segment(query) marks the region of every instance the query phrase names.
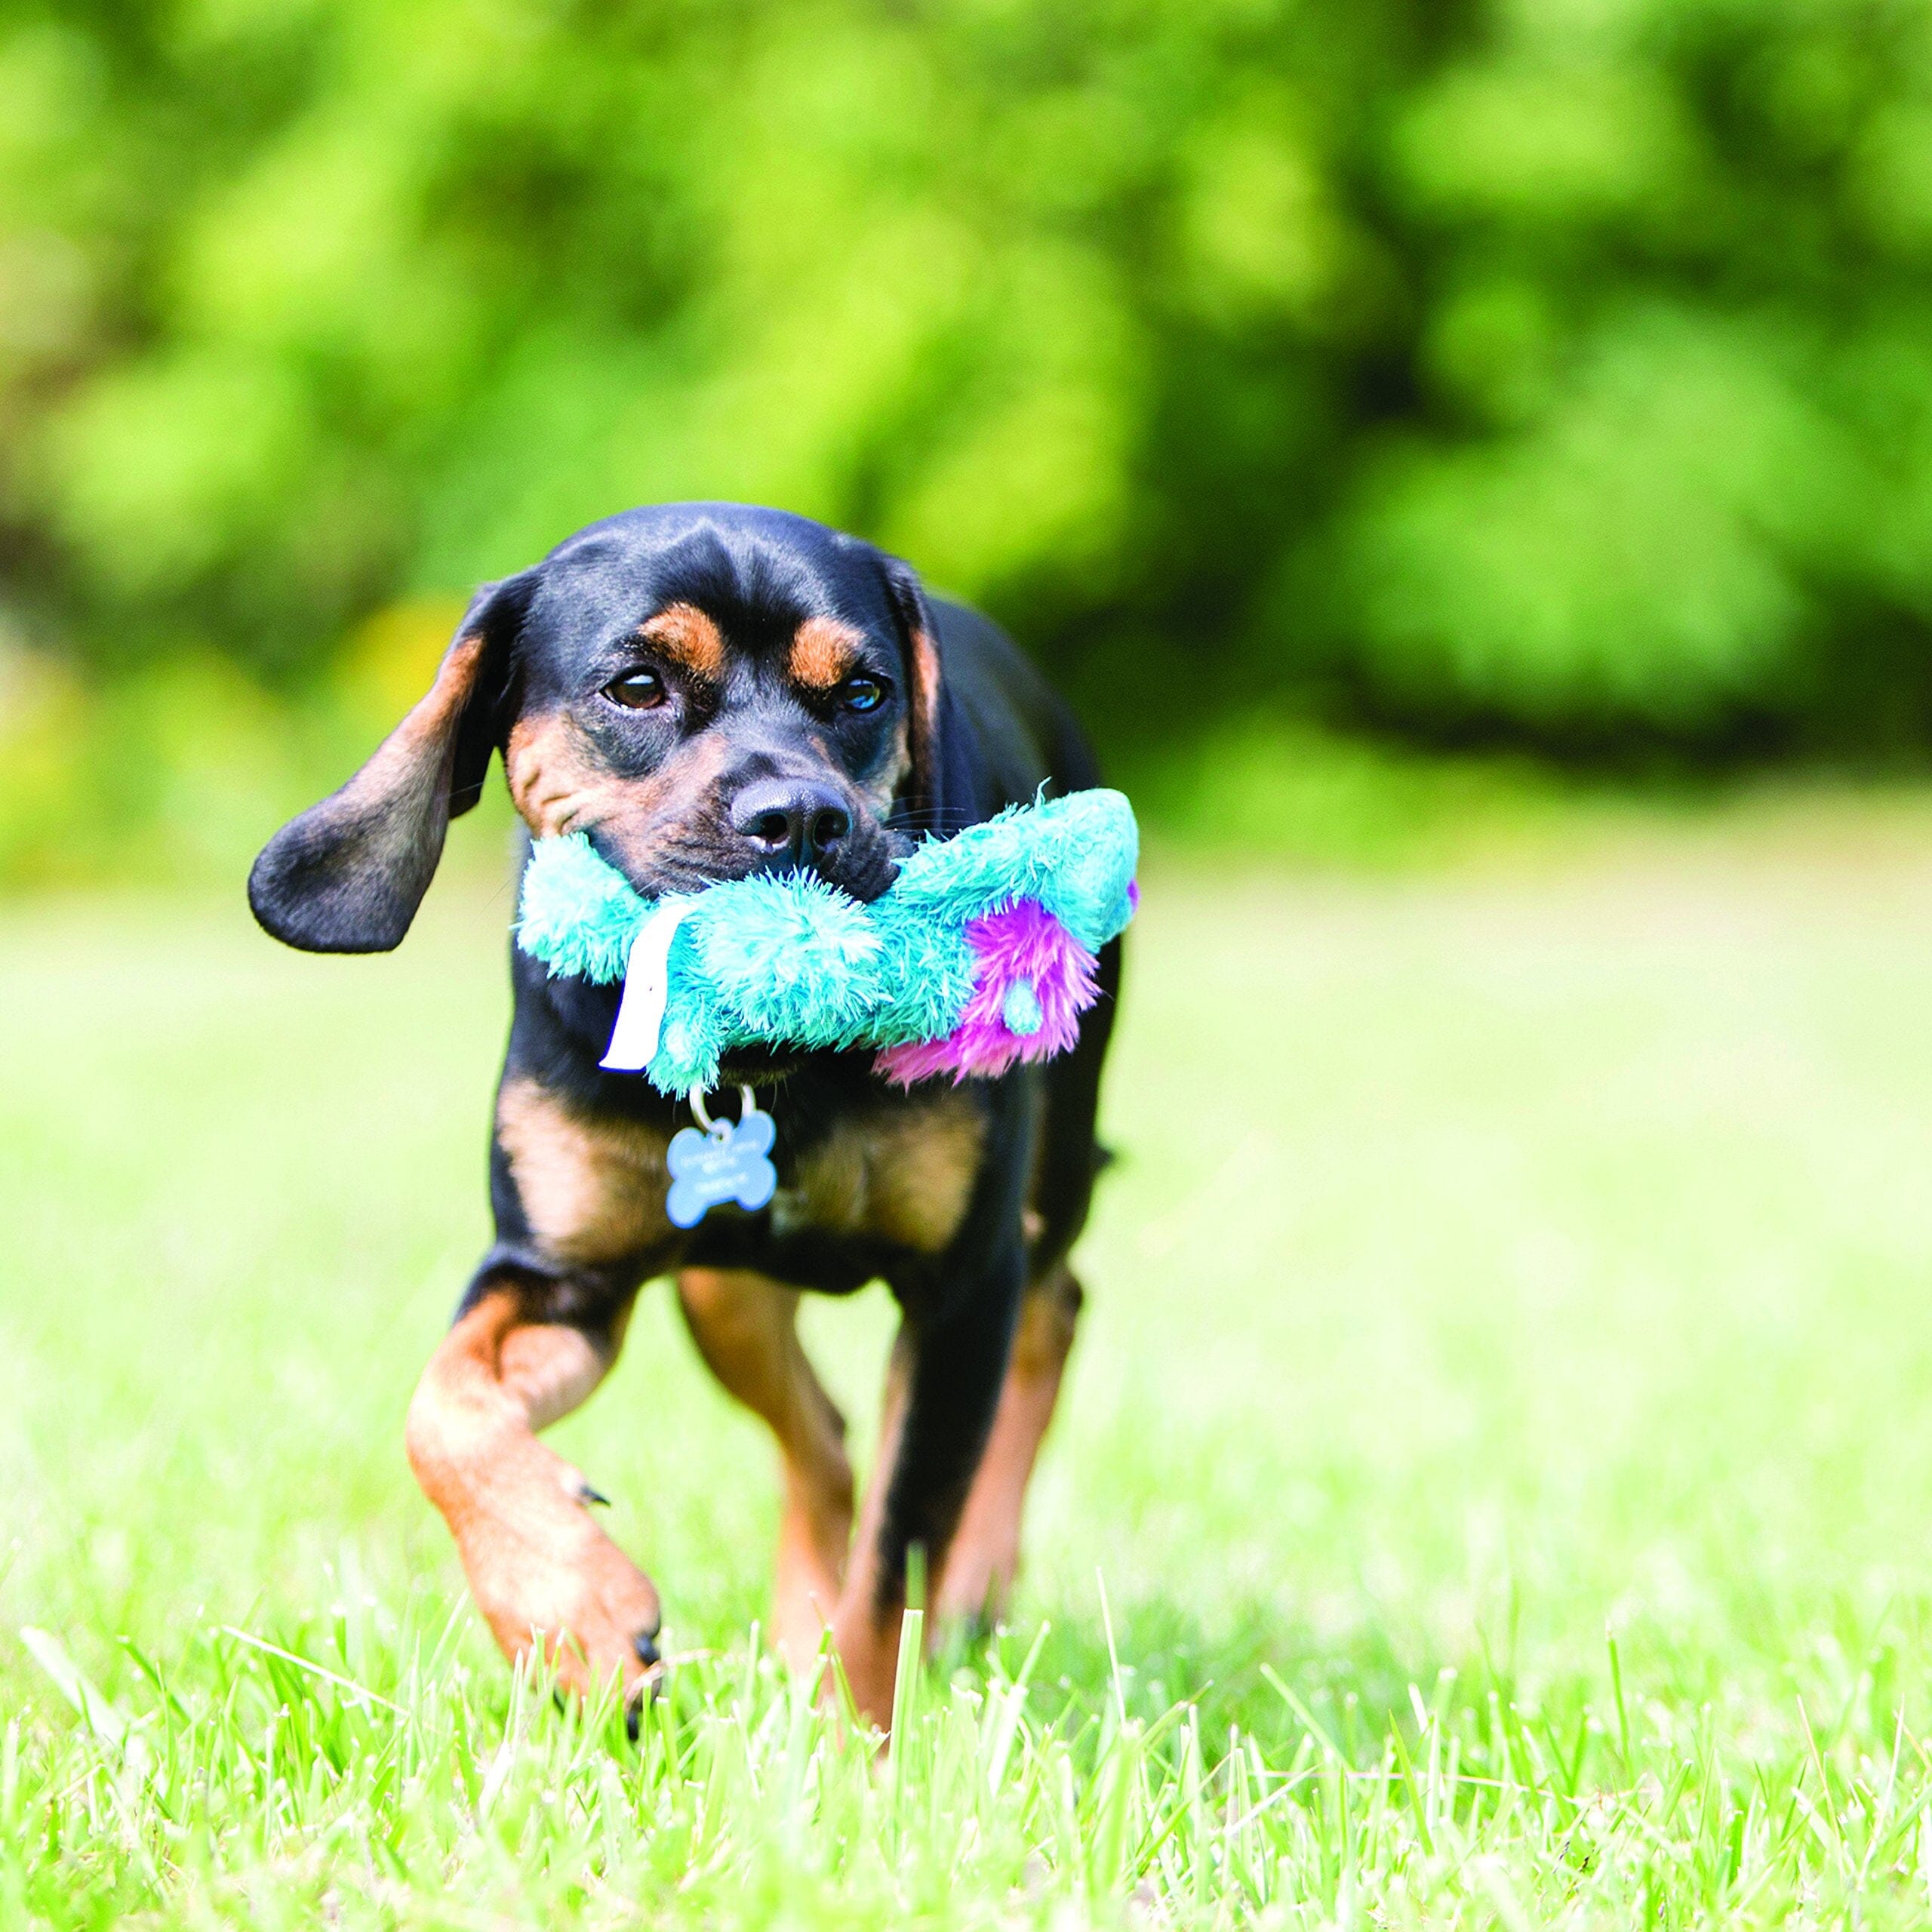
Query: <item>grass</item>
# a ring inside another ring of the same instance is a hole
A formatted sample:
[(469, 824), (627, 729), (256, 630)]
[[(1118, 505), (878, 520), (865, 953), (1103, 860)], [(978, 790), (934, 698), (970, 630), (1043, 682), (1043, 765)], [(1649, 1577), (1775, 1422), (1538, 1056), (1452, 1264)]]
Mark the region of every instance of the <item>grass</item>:
[[(635, 1750), (606, 1712), (568, 1719), (502, 1668), (462, 1600), (453, 1555), (401, 1459), (404, 1401), (483, 1237), (483, 1130), (503, 1003), (500, 891), (452, 879), (393, 960), (302, 961), (257, 938), (236, 907), (82, 900), (0, 916), (0, 1925), (996, 1924), (1924, 1925), (1932, 1916), (1932, 841), (1919, 821), (1847, 814), (1643, 830), (1583, 863), (1348, 879), (1158, 868), (1150, 877), (1109, 1112), (1123, 1153), (1084, 1251), (1091, 1315), (1035, 1494), (1029, 1571), (1010, 1629), (909, 1677), (898, 1749), (883, 1764), (817, 1715), (757, 1641), (775, 1509), (767, 1445), (706, 1380), (659, 1291), (648, 1297), (612, 1383), (558, 1432), (664, 1589), (675, 1672)], [(811, 1310), (813, 1345), (865, 1443), (889, 1322), (879, 1297)]]

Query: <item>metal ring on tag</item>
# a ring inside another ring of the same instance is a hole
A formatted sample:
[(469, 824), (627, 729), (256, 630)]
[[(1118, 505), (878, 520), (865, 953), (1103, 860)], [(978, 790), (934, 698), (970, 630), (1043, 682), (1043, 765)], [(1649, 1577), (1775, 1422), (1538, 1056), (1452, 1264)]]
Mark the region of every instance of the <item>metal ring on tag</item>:
[[(695, 1121), (706, 1134), (714, 1134), (728, 1123), (715, 1123), (705, 1106), (705, 1089), (694, 1085), (688, 1097)], [(749, 1084), (741, 1084), (739, 1088), (741, 1097), (741, 1121), (757, 1109), (752, 1089)]]

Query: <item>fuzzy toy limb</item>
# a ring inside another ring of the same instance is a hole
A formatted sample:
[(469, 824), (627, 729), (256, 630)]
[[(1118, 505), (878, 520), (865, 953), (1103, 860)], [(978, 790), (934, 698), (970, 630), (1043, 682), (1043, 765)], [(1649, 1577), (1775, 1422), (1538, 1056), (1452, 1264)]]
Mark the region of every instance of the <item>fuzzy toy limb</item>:
[(1094, 995), (1095, 955), (1132, 916), (1138, 833), (1124, 796), (1098, 789), (1008, 812), (946, 840), (928, 839), (913, 851), (886, 894), (866, 906), (810, 874), (761, 875), (657, 904), (642, 897), (579, 835), (537, 841), (525, 875), (517, 943), (556, 974), (606, 983), (629, 976), (606, 1066), (644, 1072), (667, 1094), (715, 1084), (721, 1056), (738, 1045), (881, 1048), (880, 1071), (895, 1080), (990, 1073), (1066, 1050)]

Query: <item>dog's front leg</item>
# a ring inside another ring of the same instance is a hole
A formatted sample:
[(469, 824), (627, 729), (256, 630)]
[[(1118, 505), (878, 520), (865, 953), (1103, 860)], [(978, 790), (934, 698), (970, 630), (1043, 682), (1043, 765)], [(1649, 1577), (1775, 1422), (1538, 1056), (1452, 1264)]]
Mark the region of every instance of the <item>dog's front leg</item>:
[(1008, 1363), (1022, 1281), (1023, 1259), (1017, 1238), (1008, 1251), (990, 1259), (962, 1293), (935, 1314), (909, 1308), (891, 1356), (879, 1444), (832, 1630), (835, 1647), (858, 1709), (882, 1728), (889, 1727), (910, 1552), (917, 1546), (923, 1554), (928, 1592), (935, 1590), (994, 1416)]
[(539, 1647), (564, 1686), (580, 1694), (614, 1681), (633, 1700), (657, 1665), (658, 1597), (651, 1582), (603, 1533), (589, 1513), (596, 1496), (577, 1469), (537, 1440), (536, 1432), (581, 1404), (615, 1361), (629, 1303), (598, 1327), (558, 1318), (553, 1290), (508, 1281), (488, 1288), (462, 1313), (428, 1364), (409, 1408), (407, 1451), (418, 1481), (454, 1534), (472, 1591), (500, 1646), (512, 1660)]

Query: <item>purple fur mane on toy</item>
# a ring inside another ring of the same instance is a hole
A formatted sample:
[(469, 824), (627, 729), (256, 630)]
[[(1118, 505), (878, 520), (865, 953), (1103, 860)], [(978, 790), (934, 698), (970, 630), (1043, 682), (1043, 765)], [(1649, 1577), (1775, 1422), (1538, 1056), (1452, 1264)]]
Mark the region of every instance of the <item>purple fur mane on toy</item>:
[(977, 964), (974, 991), (954, 1031), (940, 1040), (897, 1044), (881, 1050), (875, 1061), (877, 1072), (904, 1086), (949, 1072), (955, 1080), (1001, 1074), (1020, 1060), (1048, 1059), (1069, 1049), (1078, 1038), (1080, 1016), (1097, 998), (1097, 958), (1037, 901), (1025, 899), (1001, 911), (968, 921), (964, 931)]

